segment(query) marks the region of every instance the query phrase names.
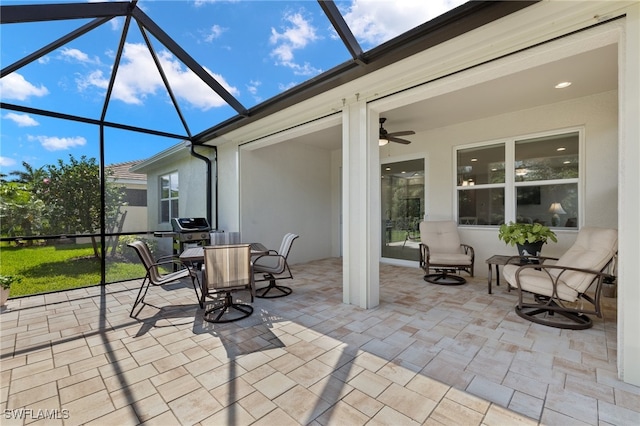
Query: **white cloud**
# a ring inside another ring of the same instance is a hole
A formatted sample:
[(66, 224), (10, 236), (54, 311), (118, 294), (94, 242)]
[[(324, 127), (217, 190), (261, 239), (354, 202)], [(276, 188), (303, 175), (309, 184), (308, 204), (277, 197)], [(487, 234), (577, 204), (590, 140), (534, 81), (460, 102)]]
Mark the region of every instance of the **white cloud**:
[(391, 1), (369, 0), (353, 0), (352, 4), (343, 13), (345, 20), (358, 40), (362, 43), (372, 46), (377, 45), (432, 19), (453, 8), (466, 2), (466, 0), (413, 0)]
[(19, 114), (11, 112), (4, 115), (2, 118), (10, 120), (17, 124), (20, 127), (29, 127), (38, 126), (39, 124), (37, 121), (27, 114)]
[(225, 32), (227, 31), (227, 28), (224, 28), (216, 24), (209, 29), (209, 30), (205, 35), (204, 41), (209, 42), (209, 43), (218, 38)]
[(42, 147), (49, 151), (67, 150), (74, 147), (83, 146), (86, 144), (86, 139), (83, 137), (73, 137), (67, 138), (63, 137), (39, 136), (35, 136), (29, 135), (28, 140), (32, 141), (36, 141), (40, 143)]
[[(147, 97), (166, 92), (165, 87), (151, 55), (144, 44), (126, 43), (117, 75), (112, 96), (117, 99), (129, 104), (142, 105)], [(157, 53), (158, 59), (176, 97), (185, 101), (191, 105), (204, 111), (214, 107), (226, 105), (225, 101), (220, 97), (192, 72), (183, 66), (170, 52), (164, 50)], [(83, 90), (93, 86), (105, 90), (109, 81), (99, 69), (77, 79), (78, 89)], [(237, 89), (229, 85), (221, 75), (215, 74), (204, 68), (211, 75), (230, 93), (235, 96), (239, 93)]]
[(5, 167), (7, 167), (12, 166), (16, 164), (16, 162), (14, 159), (2, 156), (0, 156), (0, 166)]
[(25, 80), (23, 76), (16, 72), (14, 72), (0, 79), (0, 92), (2, 93), (2, 97), (7, 100), (17, 100), (24, 101), (33, 96), (41, 97), (49, 94), (48, 89), (44, 86), (37, 87)]
[(286, 13), (283, 19), (287, 24), (282, 32), (278, 32), (275, 28), (271, 27), (270, 43), (276, 45), (270, 54), (276, 58), (277, 64), (291, 68), (296, 75), (312, 75), (322, 71), (305, 62), (302, 66), (294, 61), (294, 51), (305, 48), (309, 43), (315, 41), (319, 38), (316, 32), (316, 28), (312, 26), (310, 22), (303, 17), (301, 13)]

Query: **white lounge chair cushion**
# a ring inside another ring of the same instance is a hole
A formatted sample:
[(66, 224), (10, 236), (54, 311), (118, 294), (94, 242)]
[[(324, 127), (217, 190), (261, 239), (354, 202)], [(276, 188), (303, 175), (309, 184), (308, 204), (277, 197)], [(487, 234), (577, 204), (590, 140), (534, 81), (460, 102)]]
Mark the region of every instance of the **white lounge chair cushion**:
[(447, 253), (452, 254), (461, 254), (462, 250), (456, 222), (452, 221), (422, 221), (420, 225), (421, 242), (429, 247), (432, 263), (440, 263), (432, 259), (436, 252), (438, 255)]
[[(607, 264), (617, 251), (617, 230), (604, 228), (590, 227), (584, 227), (580, 231), (574, 245), (554, 264), (571, 267), (599, 271)], [(595, 275), (577, 271), (565, 271), (553, 268), (548, 271), (555, 278), (560, 276), (557, 287), (558, 297), (567, 301), (575, 301), (580, 293), (585, 292), (593, 280)], [(520, 283), (523, 290), (551, 297), (553, 289), (551, 280), (546, 272), (531, 268), (520, 272)], [(504, 279), (515, 287), (516, 283), (515, 276), (519, 266), (515, 265), (505, 265), (503, 272)]]

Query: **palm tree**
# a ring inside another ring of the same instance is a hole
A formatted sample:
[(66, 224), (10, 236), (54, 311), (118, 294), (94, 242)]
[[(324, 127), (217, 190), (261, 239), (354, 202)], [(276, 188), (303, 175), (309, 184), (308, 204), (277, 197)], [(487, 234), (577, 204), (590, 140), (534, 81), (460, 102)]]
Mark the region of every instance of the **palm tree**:
[(16, 182), (32, 185), (40, 183), (48, 176), (46, 172), (44, 168), (45, 167), (35, 168), (23, 160), (22, 164), (25, 170), (26, 171), (13, 171), (8, 174), (12, 175), (17, 177)]

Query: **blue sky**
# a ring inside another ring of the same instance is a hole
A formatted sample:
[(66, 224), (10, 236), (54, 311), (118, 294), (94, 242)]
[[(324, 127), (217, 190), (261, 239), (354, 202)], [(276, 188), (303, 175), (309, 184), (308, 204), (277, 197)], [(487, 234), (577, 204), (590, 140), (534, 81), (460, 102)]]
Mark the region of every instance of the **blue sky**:
[[(137, 5), (222, 85), (248, 109), (351, 58), (349, 54), (315, 0), (294, 1), (140, 0)], [(0, 80), (0, 97), (3, 102), (97, 119), (102, 112), (108, 82), (114, 66), (114, 58), (125, 20), (119, 17)], [(0, 113), (0, 172), (5, 173), (21, 169), (23, 160), (35, 167), (84, 155), (98, 158), (98, 128), (94, 126), (2, 109)], [(177, 134), (186, 134), (137, 26), (134, 22), (129, 29), (113, 92), (107, 110), (105, 120)], [(365, 51), (461, 4), (463, 0), (350, 0), (335, 2)], [(152, 36), (151, 42), (169, 81), (192, 134), (196, 134), (235, 115), (235, 111), (205, 85)], [(90, 20), (74, 20), (23, 24), (4, 24), (0, 30), (1, 64), (3, 68), (85, 24)], [(179, 140), (111, 129), (107, 129), (105, 159), (107, 164), (143, 159), (176, 144)], [(36, 3), (22, 1), (2, 0), (3, 5)]]

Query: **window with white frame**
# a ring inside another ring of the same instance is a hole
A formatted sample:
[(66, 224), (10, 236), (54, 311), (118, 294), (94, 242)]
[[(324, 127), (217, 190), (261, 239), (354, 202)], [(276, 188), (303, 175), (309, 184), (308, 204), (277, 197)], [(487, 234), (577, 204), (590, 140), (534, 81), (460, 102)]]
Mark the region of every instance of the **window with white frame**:
[(160, 177), (160, 222), (162, 223), (171, 221), (170, 219), (179, 216), (178, 204), (179, 200), (179, 188), (178, 173), (174, 172)]
[(459, 225), (498, 225), (508, 221), (534, 223), (541, 223), (553, 227), (578, 228), (579, 196), (580, 131), (574, 130), (555, 134), (529, 138), (519, 138), (456, 150), (457, 184), (456, 182), (458, 219)]

